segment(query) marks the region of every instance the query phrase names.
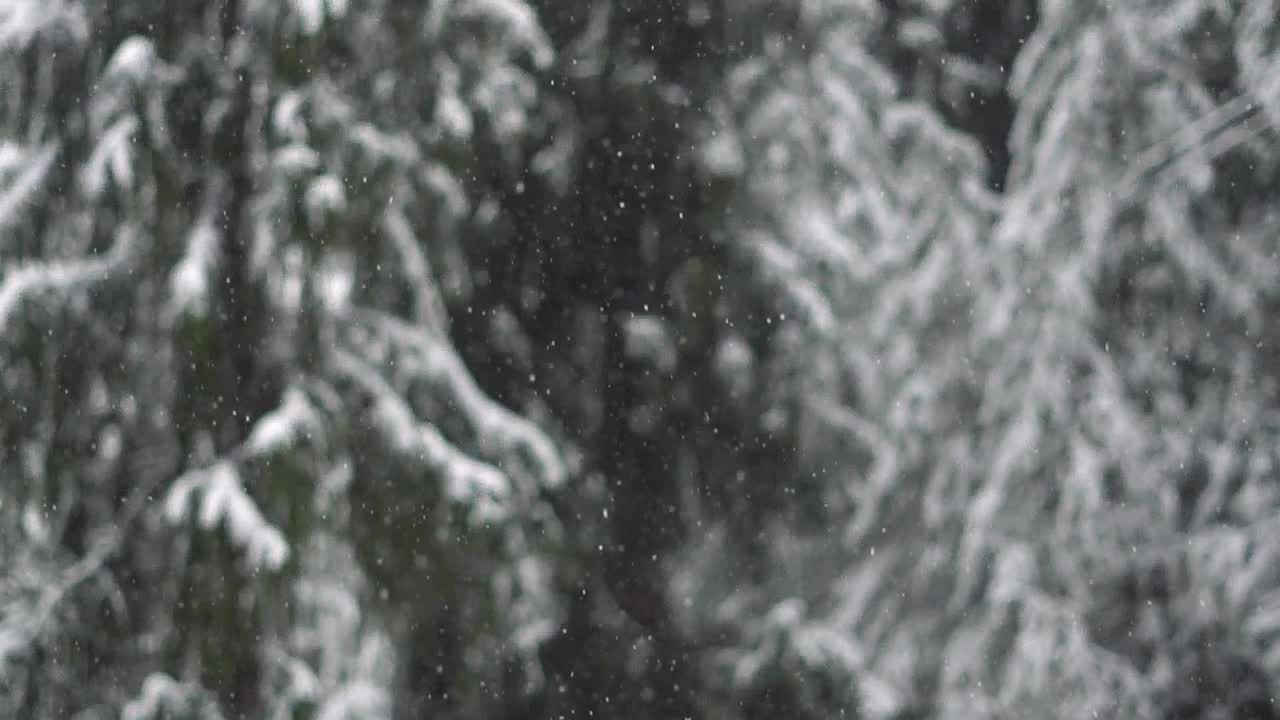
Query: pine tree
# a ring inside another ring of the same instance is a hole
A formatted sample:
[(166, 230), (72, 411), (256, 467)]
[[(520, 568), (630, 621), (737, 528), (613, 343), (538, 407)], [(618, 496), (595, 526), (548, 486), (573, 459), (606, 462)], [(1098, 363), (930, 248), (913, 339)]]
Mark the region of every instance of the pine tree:
[[(468, 291), (460, 244), (477, 213), (467, 177), (518, 161), (536, 90), (531, 72), (549, 63), (551, 48), (529, 8), (517, 2), (385, 3), (355, 9), (339, 2), (231, 2), (162, 7), (146, 4), (17, 3), (3, 12), (6, 155), (4, 272), (0, 289), (6, 403), (3, 450), (3, 537), (19, 553), (3, 567), (3, 713), (58, 718), (80, 711), (148, 717), (198, 699), (232, 717), (291, 716), (307, 705), (322, 717), (390, 715), (395, 701), (483, 708), (496, 702), (490, 687), (539, 679), (533, 655), (555, 613), (543, 553), (556, 526), (539, 494), (564, 480), (563, 459), (539, 425), (483, 393), (453, 347), (447, 310)], [(429, 697), (433, 681), (450, 688), (451, 697)], [(437, 680), (407, 670), (440, 666)], [(416, 639), (396, 646), (389, 638), (406, 632)]]
[[(1266, 647), (1265, 613), (1275, 580), (1260, 570), (1268, 552), (1262, 545), (1238, 555), (1235, 549), (1266, 532), (1267, 503), (1258, 496), (1269, 439), (1265, 415), (1275, 378), (1261, 356), (1272, 292), (1274, 214), (1256, 197), (1275, 187), (1275, 155), (1259, 138), (1273, 132), (1256, 111), (1274, 101), (1233, 64), (1271, 62), (1253, 39), (1265, 11), (1255, 4), (1184, 3), (1078, 7), (1046, 2), (1039, 26), (1018, 59), (1011, 86), (1020, 114), (1013, 128), (1009, 194), (995, 235), (995, 261), (1005, 287), (985, 309), (991, 378), (983, 409), (990, 430), (979, 437), (994, 467), (969, 515), (965, 546), (973, 568), (991, 562), (1002, 602), (978, 622), (990, 631), (1011, 633), (1009, 653), (998, 660), (993, 701), (1000, 708), (1033, 696), (1066, 716), (1088, 711), (1137, 716), (1227, 711), (1238, 716), (1269, 693), (1246, 678), (1275, 673), (1254, 650)], [(1234, 662), (1241, 685), (1232, 691), (1208, 686)], [(955, 699), (971, 693), (971, 680), (956, 679)], [(1233, 600), (1208, 603), (1216, 586)], [(1189, 681), (1197, 683), (1193, 698), (1180, 697)]]
[(0, 8), (0, 517), (0, 717), (300, 717), (1270, 717), (1279, 669), (1275, 526), (1277, 216), (1280, 32), (1276, 0), (1088, 2), (903, 0), (435, 1), (227, 0), (168, 3), (12, 0)]

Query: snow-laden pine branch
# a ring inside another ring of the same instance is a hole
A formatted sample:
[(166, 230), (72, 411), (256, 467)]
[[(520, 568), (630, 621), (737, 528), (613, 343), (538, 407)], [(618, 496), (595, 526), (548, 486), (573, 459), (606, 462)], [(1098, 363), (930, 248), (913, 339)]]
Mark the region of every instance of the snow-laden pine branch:
[(69, 292), (104, 280), (126, 263), (131, 256), (136, 242), (136, 230), (126, 227), (118, 231), (115, 242), (109, 252), (102, 256), (55, 261), (21, 263), (6, 267), (0, 281), (0, 332), (4, 331), (11, 318), (24, 301), (39, 293), (48, 292)]
[(0, 672), (10, 662), (24, 654), (50, 630), (59, 609), (81, 586), (104, 571), (107, 562), (117, 554), (133, 529), (134, 522), (150, 505), (154, 483), (136, 485), (123, 503), (114, 525), (102, 529), (92, 536), (88, 550), (78, 559), (55, 576), (50, 582), (46, 582), (32, 604), (24, 609), (21, 604), (8, 605), (0, 617)]
[[(30, 206), (57, 156), (58, 148), (57, 144), (48, 144), (32, 151), (25, 151), (3, 143), (0, 147), (0, 175), (5, 174), (17, 166), (25, 166), (22, 170), (12, 171), (12, 177), (0, 191), (0, 235), (10, 232), (22, 220), (24, 211)], [(0, 239), (0, 248), (4, 240)]]
[(238, 468), (231, 461), (223, 460), (208, 467), (189, 471), (178, 478), (169, 490), (165, 500), (165, 514), (171, 523), (183, 522), (194, 512), (202, 529), (209, 530), (223, 524), (233, 542), (246, 551), (251, 567), (279, 570), (290, 556), (289, 545), (283, 533), (267, 521), (255, 502), (244, 489)]
[(519, 460), (530, 465), (526, 469), (540, 482), (549, 487), (556, 487), (563, 481), (566, 471), (559, 452), (550, 438), (533, 423), (492, 400), (477, 384), (452, 346), (445, 339), (381, 311), (365, 308), (353, 308), (350, 312), (351, 319), (393, 342), (402, 353), (397, 365), (402, 371), (418, 374), (444, 393), (478, 437), (481, 452), (500, 462)]
[(438, 334), (446, 333), (449, 327), (447, 312), (428, 258), (401, 207), (393, 206), (385, 210), (382, 221), (383, 231), (390, 240), (401, 261), (401, 270), (409, 284), (414, 298), (414, 318), (417, 323), (425, 325)]
[(447, 495), (454, 501), (473, 506), (479, 518), (499, 519), (509, 514), (507, 504), (511, 491), (510, 482), (501, 471), (468, 455), (455, 447), (434, 427), (418, 419), (408, 405), (375, 368), (352, 353), (339, 349), (333, 352), (333, 369), (353, 382), (374, 400), (370, 418), (395, 451), (401, 455), (422, 463), (445, 479)]

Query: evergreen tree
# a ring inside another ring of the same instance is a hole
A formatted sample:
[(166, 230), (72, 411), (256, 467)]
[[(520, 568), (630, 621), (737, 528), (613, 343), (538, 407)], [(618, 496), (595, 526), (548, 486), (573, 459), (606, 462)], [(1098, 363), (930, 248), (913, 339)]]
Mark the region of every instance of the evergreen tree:
[(18, 718), (669, 717), (1272, 717), (1280, 666), (1276, 527), (1278, 266), (1280, 7), (1275, 0), (1040, 0), (431, 0), (185, 0), (173, 3), (8, 0), (0, 8), (0, 713)]
[(529, 8), (516, 2), (410, 4), (276, 3), (231, 0), (222, 3), (12, 4), (3, 14), (8, 169), (19, 171), (4, 193), (10, 235), (0, 296), (6, 402), (3, 449), (5, 547), (18, 548), (3, 568), (4, 712), (26, 717), (165, 712), (200, 695), (233, 717), (290, 716), (307, 706), (323, 717), (389, 715), (399, 702), (413, 715), (436, 707), (493, 708), (499, 688), (538, 680), (534, 652), (554, 617), (545, 549), (555, 544), (556, 525), (539, 493), (564, 481), (563, 461), (550, 436), (533, 421), (493, 400), (477, 384), (450, 341), (449, 306), (463, 304), (471, 278), (460, 248), (477, 213), (467, 178), (518, 161), (536, 89), (532, 73), (549, 62), (551, 48)]

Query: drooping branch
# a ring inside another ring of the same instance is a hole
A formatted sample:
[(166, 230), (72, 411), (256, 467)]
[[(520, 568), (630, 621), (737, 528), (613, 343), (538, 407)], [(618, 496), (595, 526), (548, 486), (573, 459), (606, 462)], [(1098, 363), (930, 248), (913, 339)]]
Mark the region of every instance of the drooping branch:
[(414, 302), (414, 315), (417, 322), (426, 326), (436, 333), (448, 332), (448, 317), (428, 257), (415, 236), (403, 209), (392, 206), (384, 212), (382, 226), (402, 262), (401, 270), (410, 284)]
[(1261, 128), (1249, 128), (1247, 123), (1260, 113), (1261, 107), (1248, 93), (1243, 93), (1208, 112), (1169, 137), (1154, 144), (1142, 152), (1127, 172), (1121, 186), (1124, 190), (1120, 197), (1131, 197), (1141, 188), (1149, 185), (1156, 177), (1199, 148), (1211, 160), (1221, 156), (1265, 130), (1269, 126), (1265, 122)]
[(110, 251), (103, 256), (71, 260), (29, 263), (8, 269), (0, 283), (0, 331), (4, 330), (12, 315), (24, 300), (35, 294), (43, 292), (65, 292), (104, 280), (125, 264), (132, 254), (136, 240), (136, 229), (126, 226), (118, 232), (116, 240)]
[(0, 146), (0, 172), (6, 170), (5, 166), (10, 162), (28, 164), (25, 169), (17, 173), (12, 182), (0, 192), (0, 232), (7, 232), (20, 220), (22, 211), (32, 200), (52, 165), (58, 151), (57, 144), (48, 144), (29, 154), (21, 153), (22, 157), (6, 157), (12, 148)]
[(495, 402), (481, 389), (447, 340), (381, 311), (365, 308), (355, 308), (349, 311), (352, 320), (386, 338), (408, 352), (400, 366), (417, 373), (444, 392), (478, 437), (481, 451), (494, 458), (519, 457), (532, 463), (529, 469), (536, 479), (548, 487), (558, 486), (564, 479), (566, 471), (559, 453), (550, 438), (531, 422)]
[(483, 517), (500, 517), (506, 514), (503, 504), (510, 492), (510, 486), (505, 476), (495, 468), (471, 457), (456, 448), (434, 427), (418, 420), (408, 405), (376, 370), (351, 352), (339, 349), (332, 354), (334, 370), (354, 383), (375, 400), (370, 417), (397, 453), (421, 462), (446, 479), (448, 495), (456, 501), (475, 503), (476, 512)]
[(152, 481), (138, 484), (126, 499), (115, 523), (101, 532), (83, 556), (64, 570), (51, 582), (45, 585), (29, 612), (8, 614), (0, 620), (0, 668), (29, 649), (45, 635), (59, 607), (74, 595), (79, 587), (100, 574), (108, 563), (121, 549), (135, 521), (150, 504), (160, 476), (156, 475)]

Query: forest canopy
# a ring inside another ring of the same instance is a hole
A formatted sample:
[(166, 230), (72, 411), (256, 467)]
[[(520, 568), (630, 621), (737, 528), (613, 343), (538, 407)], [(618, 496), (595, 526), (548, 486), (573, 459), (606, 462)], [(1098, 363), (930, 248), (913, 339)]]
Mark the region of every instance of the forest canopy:
[(0, 716), (25, 719), (340, 718), (1274, 718), (1280, 676), (1280, 1), (1260, 0), (0, 0)]

